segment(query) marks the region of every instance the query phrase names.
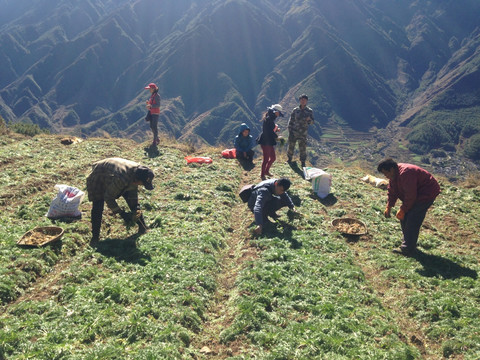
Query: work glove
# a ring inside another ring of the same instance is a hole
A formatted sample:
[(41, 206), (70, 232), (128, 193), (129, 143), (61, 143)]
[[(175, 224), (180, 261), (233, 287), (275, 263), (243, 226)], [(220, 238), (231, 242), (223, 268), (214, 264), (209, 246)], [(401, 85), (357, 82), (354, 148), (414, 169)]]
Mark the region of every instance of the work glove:
[(132, 221), (132, 213), (127, 213), (126, 211), (122, 210), (119, 214), (122, 219), (123, 219), (125, 223), (128, 223)]
[(385, 210), (384, 209), (384, 214), (385, 218), (389, 218), (391, 217), (390, 210), (391, 212), (391, 207), (387, 206)]
[(404, 221), (405, 213), (401, 208), (396, 214), (396, 218), (402, 221), (403, 219)]

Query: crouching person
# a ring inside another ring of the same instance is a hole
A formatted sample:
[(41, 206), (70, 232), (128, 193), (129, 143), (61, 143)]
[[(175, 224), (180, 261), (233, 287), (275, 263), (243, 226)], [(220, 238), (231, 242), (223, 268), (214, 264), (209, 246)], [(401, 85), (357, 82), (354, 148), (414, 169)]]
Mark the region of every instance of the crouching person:
[(253, 161), (254, 152), (253, 147), (257, 144), (253, 138), (250, 134), (250, 129), (246, 123), (242, 123), (239, 130), (239, 134), (235, 138), (234, 142), (234, 146), (236, 150), (236, 158), (242, 160)]
[(261, 234), (263, 229), (264, 224), (268, 221), (268, 216), (274, 219), (278, 218), (276, 211), (286, 206), (295, 212), (295, 208), (293, 203), (286, 191), (288, 190), (291, 184), (290, 180), (286, 178), (282, 178), (280, 179), (270, 179), (261, 182), (254, 187), (251, 195), (248, 201), (248, 207), (253, 213), (255, 218), (255, 222), (257, 226), (255, 230), (254, 229), (255, 234)]
[[(148, 230), (140, 211), (140, 207), (138, 201), (138, 186), (143, 185), (146, 189), (151, 190), (154, 188), (152, 182), (154, 175), (152, 170), (135, 162), (120, 158), (108, 158), (97, 162), (92, 165), (92, 171), (87, 178), (87, 188), (89, 200), (93, 202), (91, 213), (92, 232), (91, 245), (95, 246), (99, 241), (103, 210), (105, 201), (114, 214), (117, 214), (127, 223), (135, 220), (138, 226), (138, 234), (143, 234)], [(121, 196), (124, 198), (131, 212), (127, 212), (120, 208), (116, 200)]]

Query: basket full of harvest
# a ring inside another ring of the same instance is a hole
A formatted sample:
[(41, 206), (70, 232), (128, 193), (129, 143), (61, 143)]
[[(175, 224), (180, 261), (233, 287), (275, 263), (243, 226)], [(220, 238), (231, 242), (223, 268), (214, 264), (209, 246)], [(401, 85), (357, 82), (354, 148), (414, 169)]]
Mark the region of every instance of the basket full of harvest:
[(337, 218), (332, 221), (332, 224), (335, 229), (341, 233), (349, 235), (358, 235), (358, 236), (367, 234), (367, 228), (365, 223), (359, 220), (351, 218)]
[(44, 227), (37, 227), (26, 232), (17, 242), (18, 245), (33, 246), (40, 247), (58, 240), (62, 237), (64, 231), (61, 227), (53, 226), (48, 226)]

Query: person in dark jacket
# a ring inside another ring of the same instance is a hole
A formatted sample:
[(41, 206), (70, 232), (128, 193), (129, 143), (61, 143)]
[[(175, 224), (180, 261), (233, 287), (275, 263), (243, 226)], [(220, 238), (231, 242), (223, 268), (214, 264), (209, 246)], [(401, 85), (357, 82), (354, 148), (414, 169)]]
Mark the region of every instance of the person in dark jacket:
[[(147, 228), (140, 210), (140, 206), (138, 202), (138, 186), (142, 185), (148, 190), (153, 190), (153, 186), (152, 182), (154, 175), (152, 170), (135, 162), (120, 158), (107, 158), (93, 164), (91, 173), (87, 176), (87, 190), (89, 200), (93, 202), (91, 213), (92, 233), (91, 245), (95, 246), (99, 240), (102, 217), (105, 202), (114, 214), (118, 214), (127, 223), (134, 219), (138, 226), (138, 234), (142, 234), (146, 232)], [(127, 213), (126, 211), (122, 210), (116, 200), (121, 196), (125, 199), (131, 212)]]
[(147, 111), (146, 121), (150, 122), (150, 127), (153, 133), (153, 139), (152, 146), (156, 146), (159, 144), (158, 129), (158, 123), (160, 111), (160, 105), (161, 99), (158, 93), (159, 89), (155, 83), (151, 83), (144, 88), (149, 90), (151, 94), (150, 98), (146, 101)]
[(379, 163), (377, 170), (383, 174), (389, 181), (388, 190), (388, 201), (383, 215), (388, 218), (391, 216), (391, 210), (395, 205), (398, 199), (402, 200), (402, 205), (395, 215), (400, 221), (403, 234), (403, 241), (399, 250), (394, 251), (408, 256), (413, 254), (416, 250), (419, 233), (422, 224), (428, 209), (433, 203), (440, 192), (440, 187), (436, 179), (427, 171), (415, 165), (404, 163), (397, 163), (392, 159), (386, 159)]
[(249, 161), (253, 160), (254, 153), (253, 148), (256, 144), (253, 138), (250, 134), (250, 129), (246, 123), (241, 123), (239, 134), (235, 138), (234, 142), (234, 146), (236, 150), (236, 159), (243, 159)]
[(273, 163), (276, 159), (275, 150), (276, 140), (278, 137), (277, 132), (279, 131), (278, 127), (275, 122), (276, 118), (284, 116), (282, 112), (283, 110), (281, 104), (275, 104), (268, 108), (267, 112), (263, 119), (263, 123), (262, 132), (257, 139), (257, 143), (260, 144), (263, 152), (263, 159), (261, 173), (261, 179), (265, 180), (267, 176), (271, 177), (270, 170)]
[(283, 207), (288, 206), (291, 210), (296, 211), (293, 203), (286, 191), (290, 188), (291, 183), (289, 179), (285, 178), (279, 179), (271, 179), (263, 181), (256, 185), (253, 190), (248, 201), (248, 207), (253, 213), (255, 218), (255, 222), (257, 226), (254, 231), (257, 235), (262, 233), (264, 223), (269, 220), (267, 217), (271, 217), (275, 219), (279, 216), (275, 212)]

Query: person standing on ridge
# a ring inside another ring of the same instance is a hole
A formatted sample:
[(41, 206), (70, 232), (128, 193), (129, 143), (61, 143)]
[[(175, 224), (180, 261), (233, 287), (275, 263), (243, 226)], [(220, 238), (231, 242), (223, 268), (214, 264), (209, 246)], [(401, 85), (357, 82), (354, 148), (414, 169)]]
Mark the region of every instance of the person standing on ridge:
[(388, 190), (388, 200), (384, 215), (388, 219), (391, 215), (391, 210), (398, 199), (402, 200), (402, 204), (395, 217), (400, 220), (401, 227), (403, 234), (403, 241), (399, 250), (394, 250), (395, 253), (400, 253), (407, 256), (413, 255), (416, 250), (419, 232), (427, 211), (434, 201), (440, 192), (440, 187), (436, 179), (427, 171), (415, 165), (403, 163), (397, 163), (392, 159), (386, 159), (379, 163), (377, 170), (383, 174), (389, 181)]
[[(99, 241), (103, 210), (105, 202), (112, 212), (119, 215), (127, 223), (134, 221), (138, 224), (138, 235), (144, 234), (148, 230), (140, 210), (140, 206), (138, 202), (138, 186), (142, 185), (148, 190), (154, 190), (152, 182), (154, 175), (152, 170), (135, 162), (120, 158), (108, 158), (92, 164), (92, 170), (86, 179), (88, 196), (89, 200), (93, 202), (91, 213), (92, 232), (91, 245), (95, 246)], [(116, 200), (121, 196), (124, 198), (131, 211), (128, 213), (121, 209)]]
[(236, 150), (236, 158), (242, 160), (246, 160), (252, 162), (254, 154), (253, 148), (256, 144), (253, 138), (250, 134), (250, 129), (246, 123), (242, 123), (239, 130), (239, 134), (235, 138), (234, 142), (234, 146)]
[(277, 133), (279, 129), (275, 122), (276, 118), (285, 116), (282, 114), (283, 109), (280, 104), (275, 104), (268, 108), (268, 109), (262, 120), (263, 122), (262, 133), (258, 136), (257, 143), (260, 144), (263, 152), (263, 159), (261, 173), (261, 179), (266, 181), (266, 176), (272, 177), (273, 175), (269, 171), (273, 163), (276, 159), (275, 150), (276, 140), (278, 137)]
[(146, 102), (146, 106), (148, 111), (146, 117), (146, 121), (150, 122), (150, 127), (153, 133), (153, 139), (152, 146), (156, 146), (159, 144), (158, 129), (158, 123), (160, 111), (160, 105), (161, 99), (158, 93), (159, 89), (155, 83), (151, 83), (144, 88), (149, 90), (151, 94), (150, 98)]
[(306, 94), (302, 94), (299, 98), (300, 105), (295, 108), (292, 112), (287, 127), (289, 132), (287, 153), (288, 163), (292, 162), (293, 155), (296, 142), (298, 141), (299, 147), (301, 166), (305, 168), (306, 154), (306, 149), (308, 126), (314, 123), (313, 110), (307, 106), (308, 101), (308, 97)]

